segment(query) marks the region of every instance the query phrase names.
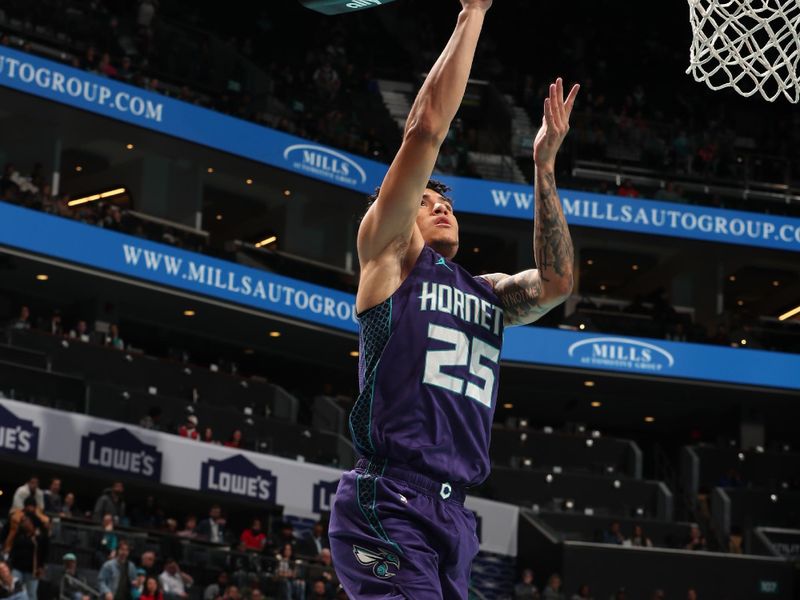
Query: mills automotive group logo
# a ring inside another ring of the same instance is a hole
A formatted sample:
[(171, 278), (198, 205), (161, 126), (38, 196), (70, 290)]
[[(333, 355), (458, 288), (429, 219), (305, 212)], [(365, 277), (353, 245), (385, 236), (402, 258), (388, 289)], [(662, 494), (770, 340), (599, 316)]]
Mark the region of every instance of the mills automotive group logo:
[(209, 459), (202, 464), (201, 471), (201, 490), (227, 494), (247, 499), (275, 505), (277, 493), (277, 479), (271, 471), (259, 468), (243, 455), (236, 455), (227, 459), (221, 460)]
[(341, 184), (355, 186), (366, 183), (367, 177), (366, 173), (360, 165), (350, 158), (336, 151), (320, 146), (312, 144), (296, 144), (284, 149), (283, 157), (296, 169), (322, 178), (331, 180)]
[(657, 345), (630, 339), (614, 337), (599, 337), (586, 339), (572, 344), (568, 349), (569, 356), (577, 358), (583, 365), (656, 373), (671, 369), (675, 363), (673, 355)]
[(131, 476), (159, 482), (161, 477), (162, 453), (158, 451), (156, 446), (145, 444), (126, 428), (120, 428), (104, 434), (91, 433), (81, 438), (80, 466), (84, 468), (99, 469), (112, 472), (116, 474)]
[(39, 436), (39, 428), (31, 421), (18, 418), (8, 409), (0, 403), (0, 452), (17, 454), (36, 459), (38, 454)]

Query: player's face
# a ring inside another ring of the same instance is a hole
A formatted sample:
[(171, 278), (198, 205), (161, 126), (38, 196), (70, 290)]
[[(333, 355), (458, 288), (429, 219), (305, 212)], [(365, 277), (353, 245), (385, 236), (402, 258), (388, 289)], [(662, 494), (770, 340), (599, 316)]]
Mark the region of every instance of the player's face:
[(458, 223), (453, 211), (451, 203), (436, 192), (430, 189), (426, 189), (421, 200), (416, 222), (426, 244), (430, 246), (440, 254), (450, 260), (457, 254), (459, 243), (459, 232)]

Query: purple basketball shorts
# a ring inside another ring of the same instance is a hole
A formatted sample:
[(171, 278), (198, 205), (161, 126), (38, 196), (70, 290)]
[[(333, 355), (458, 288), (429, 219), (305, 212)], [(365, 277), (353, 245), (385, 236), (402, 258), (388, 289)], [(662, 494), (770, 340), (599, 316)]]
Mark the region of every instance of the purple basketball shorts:
[(464, 491), (448, 484), (435, 481), (406, 469), (387, 466), (386, 461), (360, 459), (355, 470), (344, 474), (339, 484), (332, 510), (329, 534), (335, 570), (349, 597), (355, 599), (467, 600), (471, 564), (479, 549), (474, 515), (464, 507)]

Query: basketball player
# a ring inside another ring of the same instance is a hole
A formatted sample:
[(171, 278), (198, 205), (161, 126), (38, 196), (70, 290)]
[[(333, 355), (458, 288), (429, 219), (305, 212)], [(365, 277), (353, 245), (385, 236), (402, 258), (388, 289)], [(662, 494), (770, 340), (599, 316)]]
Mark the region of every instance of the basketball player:
[(361, 456), (356, 469), (342, 476), (333, 506), (329, 533), (336, 571), (349, 596), (355, 599), (467, 599), (471, 563), (479, 548), (474, 515), (463, 506), (466, 487), (481, 483), (489, 473), (488, 449), (498, 384), (500, 349), (504, 327), (533, 322), (569, 296), (573, 283), (573, 248), (554, 182), (555, 156), (568, 130), (568, 120), (579, 87), (573, 87), (565, 103), (561, 79), (550, 87), (543, 122), (535, 141), (534, 158), (536, 164), (534, 254), (538, 268), (510, 276), (501, 274), (473, 277), (452, 261), (459, 247), (458, 224), (445, 186), (429, 179), (440, 148), (463, 97), (484, 18), (493, 0), (461, 0), (462, 9), (453, 35), (423, 85), (409, 115), (401, 147), (359, 228), (358, 247), (361, 275), (356, 304), (360, 321), (360, 394), (349, 419), (353, 442)]

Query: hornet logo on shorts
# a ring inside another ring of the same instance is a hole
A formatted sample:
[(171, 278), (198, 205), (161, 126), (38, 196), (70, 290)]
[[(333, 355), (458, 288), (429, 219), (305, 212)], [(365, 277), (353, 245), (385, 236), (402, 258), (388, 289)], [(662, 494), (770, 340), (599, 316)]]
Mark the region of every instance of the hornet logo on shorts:
[(400, 568), (400, 562), (397, 554), (381, 549), (374, 551), (358, 546), (354, 545), (353, 549), (355, 557), (361, 565), (373, 567), (373, 572), (376, 577), (387, 579), (393, 577), (397, 574), (390, 572), (390, 565), (393, 565), (398, 571)]

